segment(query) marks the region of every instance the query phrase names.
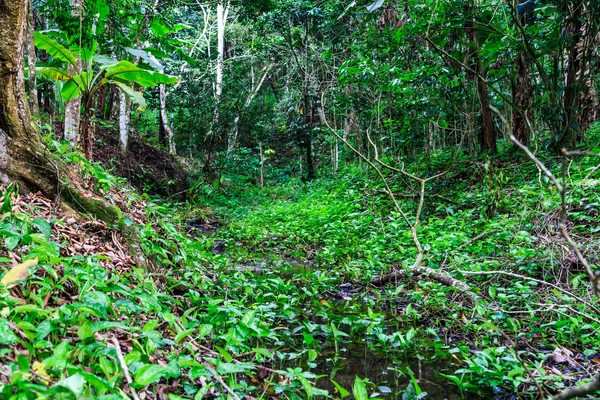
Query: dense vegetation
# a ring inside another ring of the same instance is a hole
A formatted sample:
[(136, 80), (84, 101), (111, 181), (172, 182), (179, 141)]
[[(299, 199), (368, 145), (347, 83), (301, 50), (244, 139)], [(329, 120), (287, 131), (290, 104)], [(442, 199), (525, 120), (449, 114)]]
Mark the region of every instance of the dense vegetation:
[(149, 0), (0, 0), (0, 399), (297, 399), (308, 398), (547, 399), (597, 398), (600, 392), (600, 318), (598, 268), (600, 257), (600, 99), (600, 5), (599, 1), (352, 0), (153, 1)]

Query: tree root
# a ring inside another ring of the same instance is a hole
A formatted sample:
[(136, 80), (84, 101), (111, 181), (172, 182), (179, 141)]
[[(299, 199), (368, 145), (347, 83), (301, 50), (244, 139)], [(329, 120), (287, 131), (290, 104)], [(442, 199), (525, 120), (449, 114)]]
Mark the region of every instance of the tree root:
[(467, 284), (450, 276), (431, 268), (419, 266), (406, 270), (395, 270), (382, 276), (375, 277), (371, 280), (371, 284), (378, 287), (382, 287), (388, 283), (403, 280), (412, 274), (414, 276), (424, 276), (430, 279), (459, 290), (474, 304), (478, 301), (479, 297), (473, 292), (471, 287)]
[(116, 226), (125, 240), (128, 252), (138, 266), (147, 269), (148, 262), (141, 248), (137, 229), (133, 225), (129, 226), (124, 222), (123, 213), (118, 207), (108, 204), (103, 198), (82, 189), (81, 177), (74, 167), (66, 164), (56, 156), (50, 153), (37, 136), (24, 140), (20, 138), (10, 138), (5, 132), (0, 129), (0, 146), (4, 143), (6, 147), (0, 150), (0, 183), (18, 182), (21, 193), (35, 192), (39, 191), (65, 209), (72, 210), (80, 214), (101, 220), (112, 226)]

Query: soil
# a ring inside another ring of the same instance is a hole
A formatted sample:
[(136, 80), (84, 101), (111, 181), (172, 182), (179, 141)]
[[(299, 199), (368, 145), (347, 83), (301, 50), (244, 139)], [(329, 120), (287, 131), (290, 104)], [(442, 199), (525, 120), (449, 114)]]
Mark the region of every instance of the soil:
[(189, 180), (188, 175), (175, 157), (166, 151), (145, 143), (137, 133), (131, 133), (129, 140), (129, 148), (127, 154), (122, 154), (119, 147), (119, 133), (113, 128), (98, 128), (95, 133), (97, 143), (94, 152), (94, 159), (112, 170), (115, 175), (128, 179), (131, 184), (142, 192), (150, 194), (176, 198), (183, 200), (187, 194), (189, 187)]

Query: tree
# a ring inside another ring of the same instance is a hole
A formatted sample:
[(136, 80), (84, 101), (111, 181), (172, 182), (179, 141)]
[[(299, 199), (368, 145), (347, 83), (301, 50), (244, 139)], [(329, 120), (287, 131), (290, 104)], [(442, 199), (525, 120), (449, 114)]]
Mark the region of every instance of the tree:
[[(36, 32), (36, 45), (47, 51), (56, 59), (68, 65), (68, 69), (50, 68), (40, 71), (53, 79), (66, 81), (60, 93), (63, 100), (67, 105), (73, 99), (82, 97), (83, 115), (79, 132), (80, 140), (85, 155), (90, 161), (93, 156), (93, 127), (91, 126), (92, 108), (95, 94), (105, 85), (114, 84), (143, 110), (147, 106), (142, 93), (135, 91), (131, 83), (145, 87), (168, 84), (178, 82), (177, 78), (141, 68), (126, 60), (119, 61), (104, 55), (95, 55), (94, 48), (88, 49), (83, 49), (81, 53), (82, 57), (76, 57), (74, 53), (58, 42), (43, 34)], [(150, 55), (142, 51), (137, 51), (140, 55), (150, 59)]]

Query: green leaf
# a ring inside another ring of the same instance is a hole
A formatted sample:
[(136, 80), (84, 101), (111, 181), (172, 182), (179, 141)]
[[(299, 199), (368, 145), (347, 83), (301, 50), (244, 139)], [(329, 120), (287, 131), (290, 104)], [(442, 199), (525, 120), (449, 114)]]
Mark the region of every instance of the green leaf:
[(39, 218), (37, 218), (32, 221), (32, 225), (36, 227), (47, 239), (50, 239), (51, 235), (51, 226), (46, 220)]
[(91, 338), (93, 338), (94, 333), (90, 321), (86, 321), (84, 324), (79, 327), (78, 331), (78, 335), (80, 339), (82, 342), (86, 342)]
[(217, 372), (224, 375), (227, 374), (231, 374), (245, 372), (251, 370), (255, 368), (252, 363), (220, 363), (216, 368)]
[(198, 337), (196, 338), (200, 339), (203, 338), (212, 332), (213, 328), (213, 325), (209, 324), (203, 324), (205, 325), (200, 325), (198, 328)]
[(56, 81), (67, 81), (71, 79), (70, 75), (67, 71), (54, 67), (45, 67), (37, 70), (38, 75), (43, 78)]
[(61, 61), (66, 62), (72, 65), (72, 66), (76, 66), (77, 62), (74, 54), (69, 50), (61, 44), (45, 35), (39, 32), (34, 32), (34, 40), (35, 46), (42, 50), (47, 51), (52, 57)]
[(357, 376), (355, 379), (354, 385), (352, 391), (353, 395), (356, 400), (367, 400), (369, 399), (367, 389), (365, 383), (362, 379)]
[(135, 375), (135, 383), (142, 386), (146, 386), (159, 380), (166, 372), (166, 368), (162, 366), (158, 365), (149, 364), (144, 366), (139, 369)]
[(66, 103), (80, 96), (81, 92), (79, 85), (72, 79), (64, 83), (61, 93), (61, 97), (64, 103)]
[(60, 386), (69, 389), (75, 396), (77, 398), (81, 397), (83, 393), (84, 389), (85, 381), (83, 377), (79, 374), (74, 375), (58, 382), (53, 386)]
[(345, 389), (335, 381), (332, 378), (331, 381), (333, 383), (339, 394), (342, 399), (350, 395), (349, 391)]
[(186, 337), (192, 333), (196, 331), (195, 327), (191, 329), (188, 329), (183, 331), (176, 335), (175, 340), (176, 343), (178, 343)]
[(118, 86), (121, 91), (129, 98), (130, 98), (132, 102), (138, 105), (137, 111), (143, 111), (146, 109), (147, 105), (143, 95), (141, 92), (135, 91), (127, 85), (123, 83), (114, 81), (114, 83)]
[(5, 345), (11, 345), (17, 342), (18, 338), (13, 332), (9, 325), (9, 321), (3, 318), (0, 318), (0, 344)]
[(311, 383), (304, 376), (300, 375), (296, 375), (296, 377), (301, 383), (307, 395), (307, 398), (310, 399), (314, 396), (313, 391), (313, 387)]
[(107, 80), (117, 80), (123, 82), (133, 82), (145, 87), (150, 87), (162, 84), (169, 84), (177, 82), (178, 78), (170, 76), (165, 74), (152, 72), (139, 67), (126, 60), (122, 60), (116, 65), (105, 68), (106, 73), (104, 78)]

